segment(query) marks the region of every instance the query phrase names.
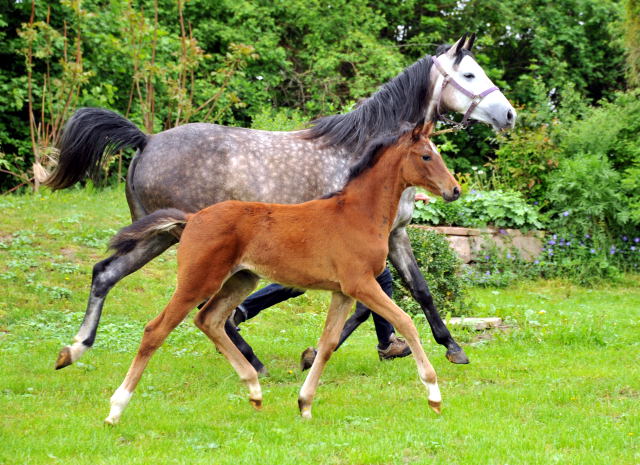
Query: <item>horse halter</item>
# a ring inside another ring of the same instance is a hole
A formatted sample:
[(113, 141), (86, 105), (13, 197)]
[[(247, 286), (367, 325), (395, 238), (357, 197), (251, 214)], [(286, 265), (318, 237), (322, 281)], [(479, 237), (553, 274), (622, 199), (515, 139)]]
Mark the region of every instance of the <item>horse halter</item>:
[[(464, 87), (460, 84), (450, 75), (446, 71), (438, 61), (436, 57), (432, 55), (431, 60), (436, 67), (436, 68), (444, 77), (440, 91), (436, 108), (437, 118), (447, 123), (454, 125), (456, 129), (464, 129), (470, 125), (469, 118), (471, 114), (481, 101), (485, 97), (494, 91), (500, 90), (497, 86), (490, 87), (479, 94), (475, 94)], [(440, 106), (445, 87), (450, 83), (457, 89), (471, 99), (471, 103), (464, 116), (461, 122), (459, 123), (445, 116), (441, 113)]]

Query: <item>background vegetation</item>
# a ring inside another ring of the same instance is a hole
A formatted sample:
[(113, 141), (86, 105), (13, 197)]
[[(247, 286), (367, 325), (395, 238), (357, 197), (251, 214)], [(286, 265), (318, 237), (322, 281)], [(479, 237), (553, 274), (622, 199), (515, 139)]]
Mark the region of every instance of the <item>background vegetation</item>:
[[(265, 410), (256, 413), (248, 404), (246, 389), (228, 363), (187, 317), (152, 359), (119, 425), (113, 428), (103, 426), (112, 393), (121, 382), (140, 341), (144, 324), (156, 315), (174, 290), (175, 248), (119, 283), (109, 295), (94, 348), (73, 366), (57, 371), (52, 368), (59, 349), (70, 342), (83, 317), (93, 263), (106, 256), (105, 240), (129, 218), (122, 188), (82, 189), (0, 198), (0, 207), (6, 212), (0, 244), (0, 374), (0, 463), (9, 465), (70, 464), (296, 464), (427, 464), (480, 465), (520, 464), (635, 465), (640, 461), (640, 389), (636, 367), (639, 356), (640, 287), (634, 274), (618, 282), (588, 289), (557, 280), (528, 282), (505, 288), (470, 288), (464, 316), (498, 315), (506, 322), (502, 329), (481, 333), (450, 327), (472, 361), (469, 366), (453, 365), (444, 358), (444, 349), (433, 342), (423, 315), (414, 316), (426, 351), (438, 373), (444, 399), (442, 416), (431, 413), (412, 358), (379, 363), (372, 320), (359, 328), (329, 362), (316, 396), (313, 421), (300, 420), (295, 399), (305, 376), (297, 368), (301, 350), (317, 342), (328, 302), (327, 293), (311, 292), (270, 309), (242, 326), (242, 332), (268, 367), (271, 376), (262, 380)], [(446, 266), (447, 257), (434, 258)]]

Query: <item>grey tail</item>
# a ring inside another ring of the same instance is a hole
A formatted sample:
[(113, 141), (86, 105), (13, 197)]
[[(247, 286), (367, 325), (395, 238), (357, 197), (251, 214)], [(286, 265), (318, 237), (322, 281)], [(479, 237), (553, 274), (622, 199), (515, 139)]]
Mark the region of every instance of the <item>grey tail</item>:
[(55, 190), (69, 187), (88, 176), (97, 181), (104, 161), (111, 155), (124, 148), (136, 148), (142, 151), (146, 145), (148, 138), (135, 124), (117, 113), (101, 108), (81, 108), (74, 113), (65, 125), (61, 139), (58, 146), (59, 150), (58, 163), (52, 174), (43, 183)]
[(166, 232), (186, 223), (190, 215), (183, 211), (172, 208), (156, 211), (136, 221), (132, 224), (120, 230), (111, 240), (109, 244), (109, 249), (115, 250), (116, 255), (123, 255), (134, 249), (139, 242), (155, 234)]

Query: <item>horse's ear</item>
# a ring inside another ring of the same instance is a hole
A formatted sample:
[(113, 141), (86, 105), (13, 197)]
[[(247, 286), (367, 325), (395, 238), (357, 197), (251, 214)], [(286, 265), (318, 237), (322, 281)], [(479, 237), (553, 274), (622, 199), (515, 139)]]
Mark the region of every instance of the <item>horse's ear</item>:
[(471, 51), (472, 48), (476, 38), (476, 33), (472, 33), (467, 38), (463, 48), (469, 51)]
[(421, 134), (422, 137), (429, 138), (433, 132), (434, 126), (435, 126), (433, 121), (429, 119), (424, 125)]
[(448, 50), (447, 54), (452, 58), (453, 58), (459, 55), (463, 49), (467, 39), (468, 34), (466, 33)]

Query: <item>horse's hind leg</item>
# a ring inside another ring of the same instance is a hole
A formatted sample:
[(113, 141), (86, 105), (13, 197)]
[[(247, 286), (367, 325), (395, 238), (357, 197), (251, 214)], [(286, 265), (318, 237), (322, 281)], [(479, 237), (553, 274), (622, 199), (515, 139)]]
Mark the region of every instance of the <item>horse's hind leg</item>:
[(111, 398), (111, 407), (109, 415), (104, 421), (109, 424), (117, 423), (124, 409), (128, 403), (137, 385), (148, 362), (153, 354), (162, 344), (170, 333), (202, 299), (205, 296), (187, 296), (178, 289), (163, 311), (146, 325), (138, 352), (131, 365), (123, 382)]
[(235, 307), (241, 303), (255, 288), (259, 279), (255, 274), (247, 271), (241, 271), (228, 278), (221, 290), (211, 299), (206, 304), (197, 314), (195, 318), (195, 323), (214, 343), (220, 352), (226, 357), (238, 374), (241, 380), (245, 382), (249, 390), (251, 404), (257, 409), (261, 408), (262, 402), (262, 395), (257, 371), (247, 360), (226, 333), (224, 328), (228, 318)]
[(72, 345), (64, 347), (60, 352), (55, 365), (56, 369), (64, 368), (79, 359), (83, 353), (93, 345), (101, 315), (102, 309), (107, 295), (111, 288), (124, 277), (140, 268), (178, 241), (174, 237), (168, 234), (159, 234), (139, 243), (133, 250), (124, 255), (118, 256), (114, 255), (94, 265), (90, 294), (84, 318)]
[(318, 352), (312, 366), (302, 387), (299, 394), (298, 403), (301, 414), (303, 418), (311, 418), (311, 406), (321, 374), (326, 364), (337, 345), (341, 331), (344, 325), (347, 316), (354, 302), (352, 298), (345, 295), (339, 292), (333, 292), (332, 298), (325, 324), (318, 346)]

